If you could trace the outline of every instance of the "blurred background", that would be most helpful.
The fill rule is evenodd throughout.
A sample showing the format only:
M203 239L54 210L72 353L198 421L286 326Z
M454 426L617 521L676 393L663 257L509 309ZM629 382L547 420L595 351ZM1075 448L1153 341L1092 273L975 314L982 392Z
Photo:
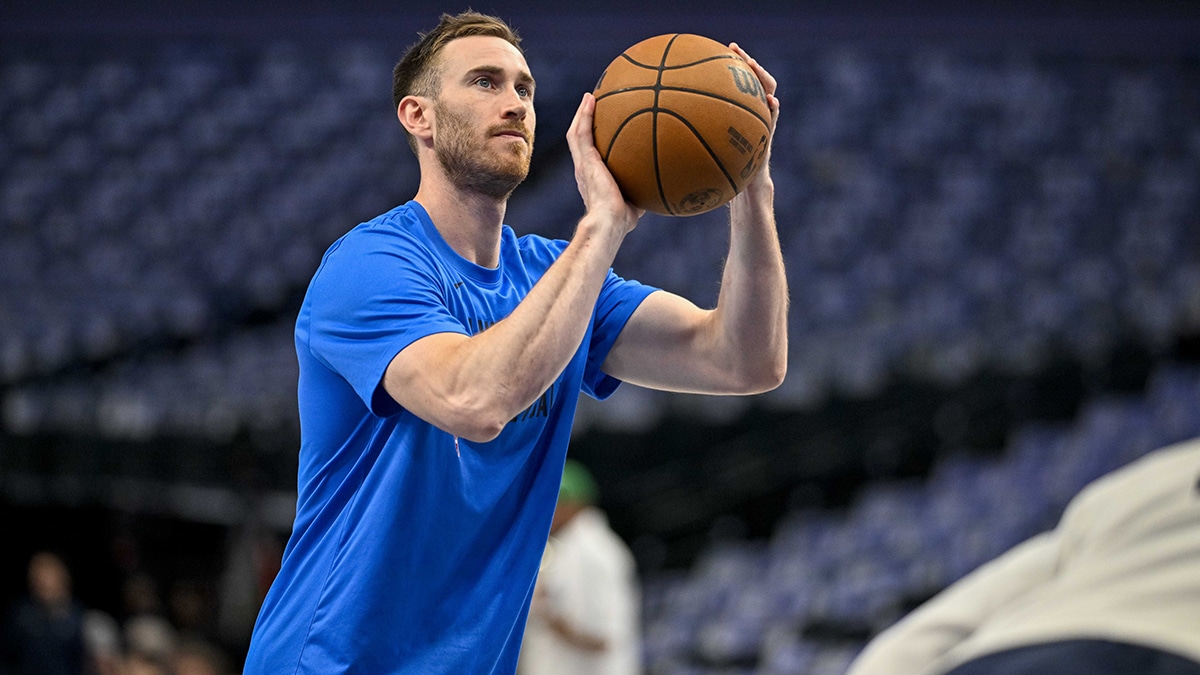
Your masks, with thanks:
M1200 434L1200 14L1192 2L876 3L612 2L565 7L545 1L474 3L519 29L538 85L538 141L532 174L513 197L507 221L517 230L567 238L581 210L563 137L580 96L624 47L662 32L693 32L742 45L777 77L783 110L773 149L777 217L792 289L790 374L777 392L750 398L673 396L625 386L610 401L581 407L571 454L594 470L610 522L636 553L644 587L645 662L650 673L840 673L867 638L920 601L1016 542L1054 524L1067 499L1088 481L1161 445ZM67 561L77 600L122 622L148 613L224 652L235 670L293 516L298 435L292 330L302 294L326 246L351 227L413 196L418 175L389 102L391 67L418 33L465 6L374 2L9 2L0 9L0 523L0 601L20 598L30 555L50 549ZM725 210L682 220L648 216L623 247L616 271L711 305L727 240Z

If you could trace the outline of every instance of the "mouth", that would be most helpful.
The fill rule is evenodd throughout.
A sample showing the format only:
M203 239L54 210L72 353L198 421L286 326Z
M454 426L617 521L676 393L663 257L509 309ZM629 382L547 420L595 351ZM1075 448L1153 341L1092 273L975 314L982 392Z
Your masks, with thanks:
M512 129L497 130L493 135L498 137L519 140L528 143L527 134L520 130Z

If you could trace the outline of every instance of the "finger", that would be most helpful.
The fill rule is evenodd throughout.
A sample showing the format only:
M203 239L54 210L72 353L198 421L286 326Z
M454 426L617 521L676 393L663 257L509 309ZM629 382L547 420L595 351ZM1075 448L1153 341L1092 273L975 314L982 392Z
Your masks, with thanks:
M581 102L568 129L567 136L568 143L573 143L577 138L581 124L581 119L586 101L586 93Z
M748 54L742 47L735 42L731 42L729 48L733 51L744 61L749 65L760 81L763 86L765 93L769 96L775 93L777 86L777 82L773 76L755 59Z
M587 92L583 96L574 118L568 130L567 139L572 154L595 148L593 127L595 100L591 93Z
M604 170L599 153L595 148L593 124L595 101L594 96L589 92L584 94L568 132L568 146L573 160L576 183L586 207L590 207L596 199L598 194L597 190L604 180L598 172Z
M777 87L777 81L762 64L752 57L743 49L735 43L731 43L731 47L751 68L763 85L765 92L769 95L774 93Z
M735 42L731 42L728 47L733 51L744 61L749 65L762 85L771 117L771 128L772 136L779 114L780 102L775 94L777 89L777 81L757 60L752 57L739 45Z

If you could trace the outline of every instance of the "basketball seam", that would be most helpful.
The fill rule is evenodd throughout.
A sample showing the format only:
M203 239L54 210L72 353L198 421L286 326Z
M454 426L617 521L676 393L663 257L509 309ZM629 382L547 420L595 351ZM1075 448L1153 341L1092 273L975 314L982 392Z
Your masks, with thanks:
M742 60L735 55L731 54L726 54L711 56L691 62L669 66L667 65L657 66L640 62L636 60L624 53L619 56L624 59L632 65L641 68L649 70L672 70L688 68L715 60L731 59Z
M667 212L673 215L677 215L666 198L665 190L661 176L658 147L658 126L659 98L661 91L663 72L664 67L672 46L680 34L673 34L663 49L656 77L652 115L652 149L655 178L661 202Z
M643 113L648 112L654 112L649 108L636 111L625 118L613 133L604 152L602 152L602 158L606 163L613 147L624 128L638 116Z
M657 92L678 92L703 96L727 103L744 111L751 114L757 119L769 130L769 121L751 107L729 98L717 95L707 91L674 86L641 85L633 87L628 87L611 91L595 97L599 100L618 94L641 91L656 91L656 107L657 105Z
M719 157L696 127L684 117L671 110L663 110L662 113L667 114L677 119L687 127L702 146L726 178L733 190L735 194L739 193L737 184Z

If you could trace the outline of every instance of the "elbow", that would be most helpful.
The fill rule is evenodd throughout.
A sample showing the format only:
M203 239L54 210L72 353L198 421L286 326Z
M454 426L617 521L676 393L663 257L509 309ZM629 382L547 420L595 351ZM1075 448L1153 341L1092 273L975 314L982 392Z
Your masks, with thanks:
M478 424L463 428L462 433L455 434L465 440L475 443L486 443L496 439L503 430L505 425L487 425Z
M744 394L760 394L776 389L783 383L787 372L787 358L786 349L776 354L763 354L761 358L755 361L752 368L748 368L744 373L740 383L740 391Z
M552 388L531 399L528 394L515 395L510 391L501 390L490 402L467 408L468 412L458 417L464 431L458 436L474 442L488 442L499 436L509 422L533 414L540 410L544 414L553 404Z
M766 372L761 376L755 380L752 393L763 393L771 391L779 387L783 382L786 376L786 363L779 368Z
M459 413L448 425L447 431L465 440L476 443L485 443L496 439L505 428L509 420L503 415L491 410L462 408Z
M763 391L770 391L775 389L782 385L787 373L787 362L786 355L776 362L775 366L763 382L765 386Z
M485 443L496 439L506 427L520 412L522 400L504 391L494 391L484 396L464 397L450 405L450 409L454 411L448 422L448 431L463 439L478 443Z

